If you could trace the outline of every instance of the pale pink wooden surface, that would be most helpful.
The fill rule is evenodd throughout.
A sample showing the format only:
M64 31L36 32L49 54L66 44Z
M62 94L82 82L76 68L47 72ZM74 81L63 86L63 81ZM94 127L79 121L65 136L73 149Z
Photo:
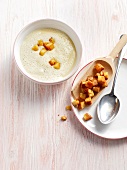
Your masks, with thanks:
M71 86L74 76L63 84L48 87L39 85L32 82L20 74L15 64L13 54L13 43L18 32L28 23L37 19L46 18L53 18L61 20L73 27L81 39L83 47L83 58L79 69L94 58L107 55L118 40L120 35L127 32L127 4L126 0L66 0L26 0L22 1L10 0L0 0L0 7L1 24L0 29L0 170L127 170L127 138L120 140L109 140L100 138L89 132L79 123L73 112L65 111L65 106L70 104L70 92ZM68 119L64 122L60 121L60 115L67 115Z

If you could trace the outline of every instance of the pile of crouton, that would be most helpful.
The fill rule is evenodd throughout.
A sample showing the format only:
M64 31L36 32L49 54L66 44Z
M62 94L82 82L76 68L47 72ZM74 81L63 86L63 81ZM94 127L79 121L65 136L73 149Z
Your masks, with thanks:
M72 102L72 105L78 109L78 110L82 110L83 109L87 106L92 104L92 97L93 99L95 95L96 96L97 92L98 93L104 88L108 86L107 82L109 75L108 77L108 72L103 70L105 69L103 65L99 63L98 63L93 67L95 75L89 76L88 76L86 80L81 80L80 84L80 88L79 97Z

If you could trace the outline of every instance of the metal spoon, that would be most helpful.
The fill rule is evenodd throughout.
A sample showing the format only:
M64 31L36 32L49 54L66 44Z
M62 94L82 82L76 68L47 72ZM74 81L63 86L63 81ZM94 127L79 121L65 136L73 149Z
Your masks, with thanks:
M120 52L119 54L117 68L116 67L116 72L114 78L112 89L110 93L102 97L98 105L97 110L98 117L101 123L106 124L108 124L112 122L116 117L118 113L120 106L120 102L118 98L114 94L114 90L116 82L116 81L118 74L120 66L121 63L125 53L127 49L127 43Z

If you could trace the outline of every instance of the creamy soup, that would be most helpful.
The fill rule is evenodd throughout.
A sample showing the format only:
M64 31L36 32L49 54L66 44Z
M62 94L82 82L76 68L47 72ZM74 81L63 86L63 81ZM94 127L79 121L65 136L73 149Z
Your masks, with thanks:
M63 32L55 29L51 29L47 28L47 29L36 30L25 37L25 38L22 44L21 45L20 53L21 57L21 61L25 69L32 77L42 81L51 81L51 82L55 81L60 80L64 77L70 72L74 65L76 60L76 52L75 47L73 43L69 37ZM42 48L40 45L38 51L36 51L32 50L32 47L41 39L46 42L49 41L49 37L50 38L53 37L55 41L54 45L54 49L50 51L48 51L42 56L39 55L39 50L43 49ZM54 69L49 63L49 61L53 58L55 58L60 64L60 68L58 69Z

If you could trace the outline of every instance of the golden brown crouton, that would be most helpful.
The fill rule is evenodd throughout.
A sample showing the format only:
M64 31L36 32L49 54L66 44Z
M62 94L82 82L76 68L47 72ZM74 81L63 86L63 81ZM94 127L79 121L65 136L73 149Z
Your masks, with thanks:
M100 73L96 73L95 76L96 77L100 76Z
M43 47L39 53L39 55L43 56L46 52L47 50L44 48Z
M43 44L46 49L50 51L54 49L54 44L50 42L44 42Z
M105 83L106 81L104 76L98 76L98 83L101 85Z
M93 82L93 86L97 86L98 85L98 81L95 77L92 82Z
M88 96L92 98L93 96L94 98L94 93L90 88L88 91Z
M81 110L85 108L85 101L81 101L83 102L79 102L78 109Z
M88 75L87 80L93 81L94 77L93 76L89 76Z
M103 87L104 88L108 86L107 82L105 80L105 84L104 82L101 87Z
M57 62L52 66L56 69L60 69L60 64L61 63Z
M104 66L99 63L97 63L94 68L95 68L96 71L100 73L103 69L104 71Z
M55 40L52 36L49 40L50 42L54 44L55 42Z
M85 102L87 105L91 105L92 103L91 97L87 97L85 100Z
M92 119L92 117L89 113L85 113L83 117L84 120L87 121L91 119Z
M80 88L81 92L87 94L88 93L88 89L90 89L86 87L84 88Z
M79 94L80 99L81 99L85 100L86 96L86 94L82 93Z
M100 92L100 87L96 86L97 87L93 87L93 91L97 93Z
M80 87L84 89L85 87L86 89L85 82L87 81L83 80L82 80L80 84Z
M101 71L100 74L102 76L104 76L104 71Z
M72 108L69 104L68 107L67 105L65 109L67 110L70 110L71 112Z
M90 89L93 87L93 82L89 80L87 81L85 81L85 86Z
M107 81L108 78L108 72L104 72L104 76Z
M79 102L80 101L76 99L76 100L73 101L72 104L74 107L78 107Z
M61 120L64 121L68 120L67 119L67 116L61 116Z
M32 48L33 51L38 51L39 49L38 45L34 45Z
M57 61L53 58L53 59L50 60L49 63L51 66L55 65Z
M43 46L43 40L38 40L38 44L36 45L40 46Z

